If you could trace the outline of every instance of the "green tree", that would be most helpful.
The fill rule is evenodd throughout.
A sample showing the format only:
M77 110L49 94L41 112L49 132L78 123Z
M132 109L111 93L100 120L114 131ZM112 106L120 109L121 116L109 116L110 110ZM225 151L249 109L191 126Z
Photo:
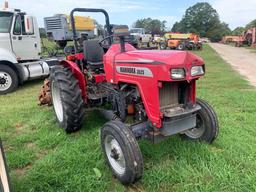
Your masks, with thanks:
M211 41L216 42L217 42L221 40L223 36L231 34L231 31L226 23L222 22L222 23L217 24L213 26L209 30L206 34L206 38L207 36Z
M166 28L166 21L161 21L157 19L147 18L143 18L145 19L138 19L133 25L133 27L138 28L143 28L145 29L147 33L151 33L152 35L157 34L163 34L165 32Z
M243 27L239 27L235 28L232 32L232 35L242 35L242 34L245 30L245 28Z
M252 21L248 24L247 24L245 28L246 30L251 28L256 27L256 19Z
M46 38L46 30L43 28L39 28L40 37L42 38Z
M176 22L173 26L172 30L173 32L194 33L198 34L202 37L208 37L212 40L215 41L219 41L222 37L221 35L225 34L229 34L231 32L227 24L223 23L220 22L219 16L217 12L210 4L206 2L201 2L203 3L198 3L190 7L186 10L185 14L180 22Z

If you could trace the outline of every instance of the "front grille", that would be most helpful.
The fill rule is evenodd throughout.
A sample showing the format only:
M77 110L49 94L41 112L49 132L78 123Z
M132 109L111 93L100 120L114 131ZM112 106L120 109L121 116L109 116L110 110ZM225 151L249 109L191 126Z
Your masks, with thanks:
M59 18L49 18L45 19L46 28L47 32L48 30L52 30L61 29L62 28L61 19Z
M159 89L160 107L162 109L174 107L179 105L179 90L178 83L163 82L162 86L163 87Z

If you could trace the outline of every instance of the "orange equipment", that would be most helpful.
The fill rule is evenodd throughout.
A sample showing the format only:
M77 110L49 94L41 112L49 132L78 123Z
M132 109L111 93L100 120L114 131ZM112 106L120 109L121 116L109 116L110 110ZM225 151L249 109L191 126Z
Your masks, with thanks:
M168 48L182 50L187 49L191 50L192 49L200 49L202 48L202 44L199 41L199 36L195 34L191 33L173 33L169 32L171 33L166 33L164 36L164 42L161 42L160 47L160 49L166 49L168 46Z

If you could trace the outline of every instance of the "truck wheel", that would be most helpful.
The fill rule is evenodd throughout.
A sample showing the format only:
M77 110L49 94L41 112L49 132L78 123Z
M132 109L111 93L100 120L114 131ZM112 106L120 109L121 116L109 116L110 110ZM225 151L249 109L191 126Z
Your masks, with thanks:
M208 143L212 143L217 137L219 130L219 128L217 116L215 112L211 106L205 101L200 99L197 99L197 104L201 106L201 108L197 113L196 127L189 130L184 133L183 137L192 140L196 140L203 141Z
M84 114L85 110L84 109L84 103L82 97L81 89L79 87L78 82L69 68L61 66L55 66L52 70L50 76L51 95L52 99L53 106L57 120L60 126L68 133L74 132L78 130L82 127Z
M139 179L140 179L143 173L143 160L141 152L137 142L132 132L126 125L119 121L111 121L106 123L101 130L101 143L105 158L113 173L119 181L123 184L127 185L133 183Z
M160 43L160 50L165 50L166 48L166 43Z
M3 94L9 93L17 89L18 85L18 77L16 73L11 67L4 65L0 65L0 95Z
M184 44L180 44L177 46L177 50L184 50L185 48Z

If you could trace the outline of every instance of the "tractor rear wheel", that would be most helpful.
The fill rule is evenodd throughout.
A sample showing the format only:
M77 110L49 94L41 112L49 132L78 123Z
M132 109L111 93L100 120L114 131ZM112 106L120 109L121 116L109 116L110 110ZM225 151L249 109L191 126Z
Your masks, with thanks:
M78 82L69 68L65 67L59 65L52 68L50 76L51 95L52 99L53 106L57 120L60 126L68 133L74 132L78 130L82 127L84 114L85 113L81 90L78 84Z
M218 136L219 128L217 116L215 112L211 106L205 101L200 99L197 99L197 104L200 105L201 109L197 112L196 127L189 130L184 133L183 137L188 139L191 140L196 140L203 141L208 143L212 143L217 137Z
M106 123L101 130L101 143L105 158L113 173L119 181L123 184L127 185L133 183L139 179L140 179L143 173L143 160L141 152L137 142L131 130L123 123L119 121L111 121Z

